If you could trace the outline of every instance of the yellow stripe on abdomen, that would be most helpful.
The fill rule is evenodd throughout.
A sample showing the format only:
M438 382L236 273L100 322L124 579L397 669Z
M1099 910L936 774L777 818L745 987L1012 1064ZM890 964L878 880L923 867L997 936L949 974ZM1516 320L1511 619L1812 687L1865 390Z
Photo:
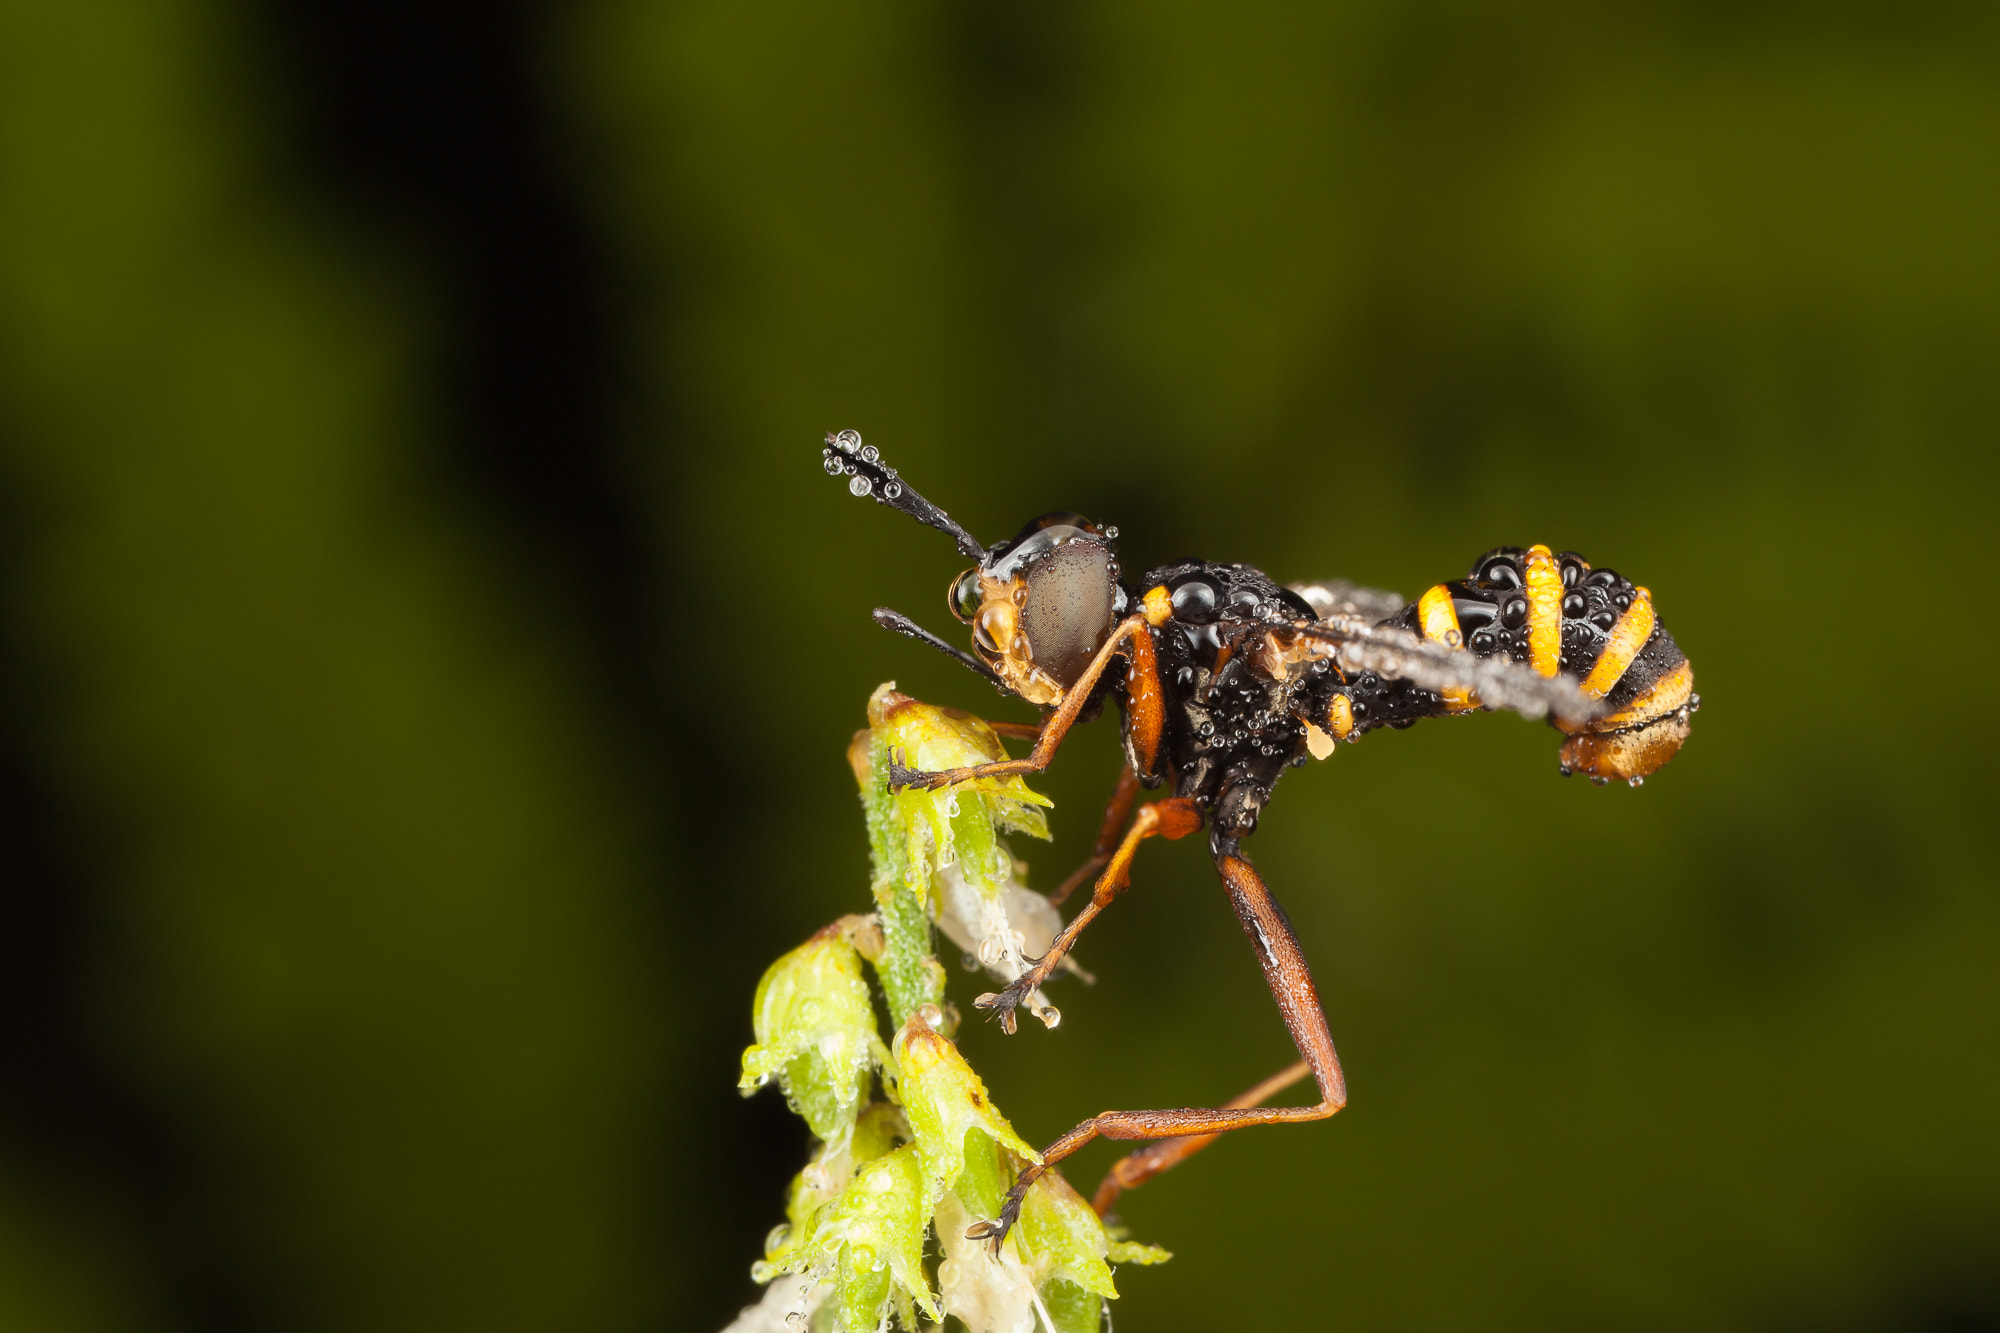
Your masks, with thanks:
M1335 694L1330 703L1328 721L1326 729L1335 740L1345 740L1353 731L1355 727L1351 703L1346 694Z
M1465 644L1450 591L1445 585L1436 585L1427 590L1418 601L1418 614L1423 632L1428 639L1454 650L1463 649ZM1446 708L1454 712L1476 708L1471 691L1463 688L1444 689L1439 694Z
M1562 603L1564 592L1560 568L1548 546L1535 545L1522 558L1529 612L1527 624L1530 667L1543 677L1553 677L1558 673L1561 653Z
M1602 651L1590 673L1580 684L1581 692L1592 697L1604 697L1616 685L1649 641L1656 624L1656 617L1647 588L1640 587L1635 590L1633 601L1613 627Z

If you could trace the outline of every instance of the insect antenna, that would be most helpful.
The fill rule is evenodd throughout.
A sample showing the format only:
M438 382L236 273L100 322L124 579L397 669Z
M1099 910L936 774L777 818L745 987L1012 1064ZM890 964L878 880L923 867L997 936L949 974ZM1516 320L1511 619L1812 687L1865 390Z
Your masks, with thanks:
M826 435L822 464L829 475L849 477L848 488L855 496L872 496L877 502L898 510L953 537L960 552L977 561L984 561L987 551L945 513L901 479L896 471L882 462L876 447L864 445L859 432L849 429Z
M1011 696L1012 693L992 667L967 651L948 642L920 626L906 616L887 607L877 607L871 616L879 626L923 643L945 654L985 678L1002 694Z

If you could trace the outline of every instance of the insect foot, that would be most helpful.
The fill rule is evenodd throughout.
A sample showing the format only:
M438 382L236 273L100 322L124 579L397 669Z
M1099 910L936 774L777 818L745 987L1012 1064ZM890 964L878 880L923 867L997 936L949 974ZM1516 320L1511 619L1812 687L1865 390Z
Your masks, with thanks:
M999 992L988 992L977 997L974 1002L976 1008L988 1011L996 1018L1005 1033L1012 1036L1018 1029L1016 1011L1026 995L1014 984Z
M905 763L906 755L899 753L890 761L887 788L890 792L913 791L935 791L952 783L952 774L948 771L926 771L907 767Z
M1000 1257L1005 1239L1018 1220L1027 1190L1034 1183L1035 1173L1024 1172L1009 1190L995 1220L976 1223L965 1231L966 1239L977 1241L988 1241L992 1255L996 1258Z

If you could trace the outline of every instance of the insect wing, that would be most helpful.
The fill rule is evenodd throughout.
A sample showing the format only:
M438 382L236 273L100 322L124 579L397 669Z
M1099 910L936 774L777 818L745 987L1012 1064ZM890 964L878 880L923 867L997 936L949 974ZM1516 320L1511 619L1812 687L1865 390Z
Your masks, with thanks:
M1386 679L1404 679L1419 688L1432 691L1471 690L1485 707L1512 709L1532 718L1552 714L1566 722L1586 722L1605 711L1602 702L1584 695L1573 678L1567 676L1543 677L1527 666L1507 658L1483 657L1466 650L1449 648L1402 629L1372 624L1360 616L1344 615L1296 624L1296 633L1332 646L1335 661L1348 676L1371 672Z
M1304 599L1320 619L1325 620L1338 616L1357 616L1371 624L1393 617L1409 603L1397 593L1358 586L1344 580L1332 579L1317 582L1293 584L1289 589Z

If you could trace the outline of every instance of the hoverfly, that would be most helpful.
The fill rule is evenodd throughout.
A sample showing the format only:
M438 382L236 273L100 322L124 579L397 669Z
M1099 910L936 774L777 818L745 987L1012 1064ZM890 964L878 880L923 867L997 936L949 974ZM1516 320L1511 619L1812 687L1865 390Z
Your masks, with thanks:
M891 786L929 788L1045 769L1070 729L1114 699L1122 715L1125 762L1093 857L1050 897L1057 903L1094 875L1092 897L1023 976L975 1002L1013 1033L1016 1008L1055 971L1079 934L1128 886L1133 854L1147 837L1182 838L1207 827L1212 858L1302 1060L1220 1108L1104 1112L1074 1127L1021 1172L996 1218L967 1231L998 1246L1016 1219L1025 1191L1039 1175L1096 1137L1155 1141L1117 1163L1092 1201L1101 1215L1117 1197L1237 1127L1326 1119L1346 1105L1344 1077L1309 967L1284 913L1241 849L1284 771L1380 727L1406 728L1422 718L1505 708L1550 719L1563 733L1560 772L1639 784L1679 751L1699 703L1687 658L1660 622L1648 590L1571 552L1500 546L1479 557L1465 579L1431 586L1416 602L1338 582L1281 586L1253 566L1183 559L1125 581L1115 553L1116 530L1063 511L1043 515L989 550L901 479L855 431L827 436L823 466L851 489L949 534L974 565L948 585L949 611L971 630L972 652L954 646L886 607L873 612L877 623L943 651L998 687L1043 709L1040 726L995 728L1035 742L1026 757L935 773L891 766ZM1310 1106L1266 1107L1261 1103L1310 1072L1321 1096ZM1172 793L1132 810L1139 790L1164 786Z

